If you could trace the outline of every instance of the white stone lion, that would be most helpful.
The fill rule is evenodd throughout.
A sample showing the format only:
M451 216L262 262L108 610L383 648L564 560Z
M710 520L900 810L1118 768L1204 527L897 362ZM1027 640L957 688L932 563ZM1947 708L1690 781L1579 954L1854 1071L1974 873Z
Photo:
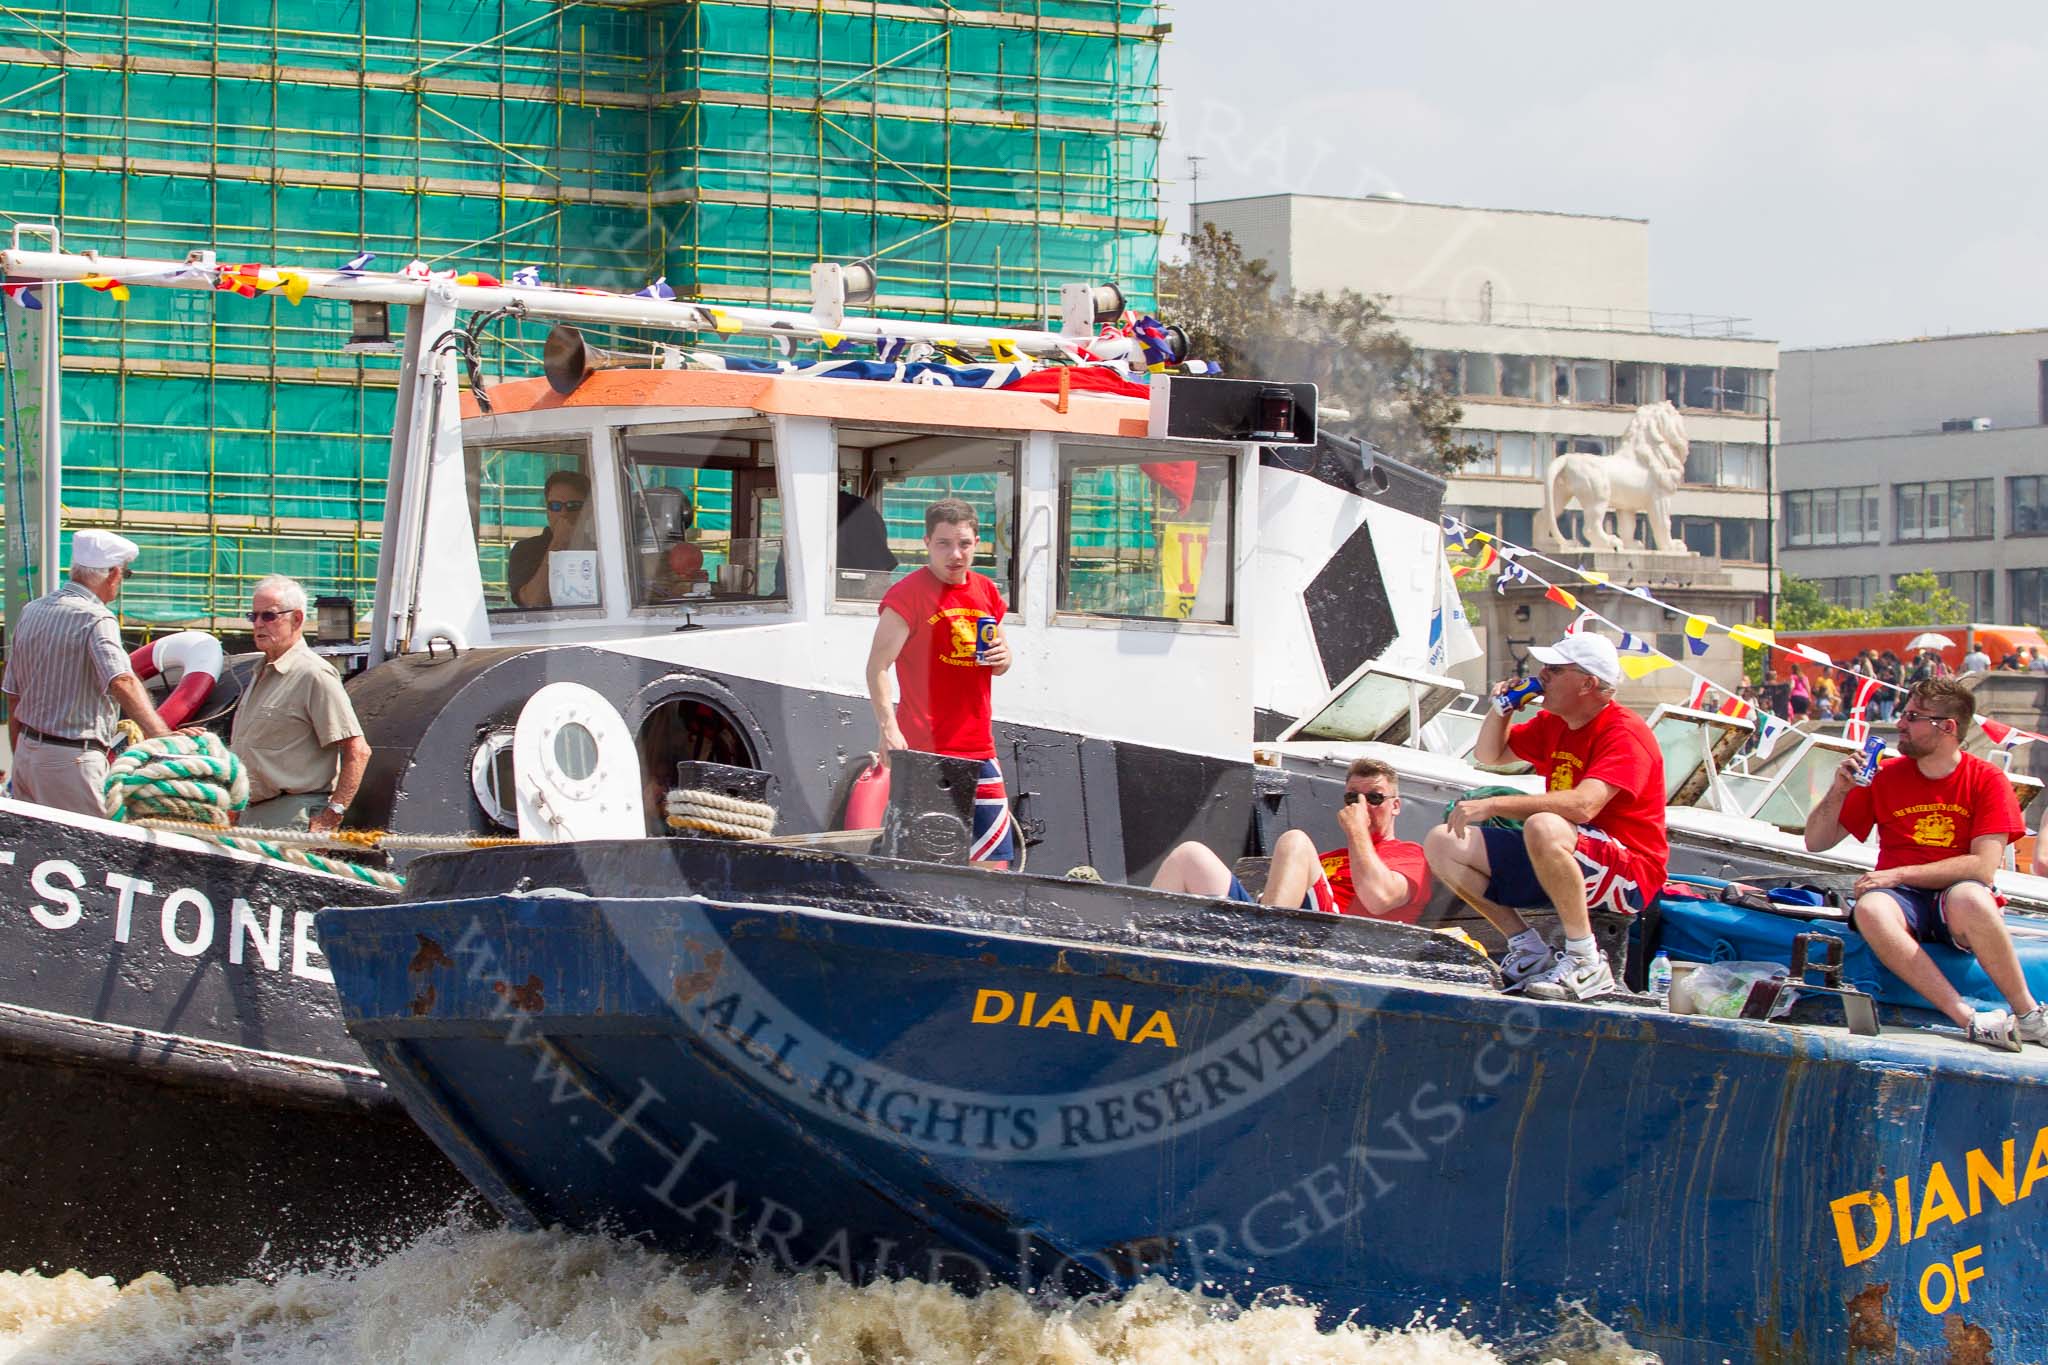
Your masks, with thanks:
M1689 445L1681 417L1671 401L1659 401L1638 408L1616 450L1604 457L1577 452L1552 459L1545 485L1545 514L1549 530L1561 545L1610 550L1644 549L1635 536L1636 514L1647 514L1652 550L1672 549L1669 497L1683 480ZM1573 501L1583 510L1583 542L1567 541L1559 527L1559 514ZM1612 510L1621 536L1606 531L1605 518Z

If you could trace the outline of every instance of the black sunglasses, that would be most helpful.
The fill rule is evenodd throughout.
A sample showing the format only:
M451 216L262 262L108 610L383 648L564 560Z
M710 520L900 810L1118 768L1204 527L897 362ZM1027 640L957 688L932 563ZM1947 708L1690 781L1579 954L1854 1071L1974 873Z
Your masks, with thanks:
M1344 803L1348 805L1355 804L1362 799L1372 806L1377 807L1383 804L1388 798L1387 793L1380 791L1365 792L1347 791L1344 798Z
M246 618L253 623L267 624L293 614L295 609L267 609L260 611L250 611Z
M574 512L583 510L587 501L582 499L568 500L551 500L546 501L546 508L549 513Z

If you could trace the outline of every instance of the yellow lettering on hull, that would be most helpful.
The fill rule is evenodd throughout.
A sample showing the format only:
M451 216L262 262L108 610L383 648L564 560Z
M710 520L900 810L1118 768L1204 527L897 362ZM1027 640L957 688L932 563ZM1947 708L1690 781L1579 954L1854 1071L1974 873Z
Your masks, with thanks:
M1042 1005L1036 992L1023 992L1020 996L1000 989L984 988L976 990L969 1021L977 1025L1010 1025L1021 1028L1062 1029L1073 1034L1102 1035L1133 1045L1152 1043L1178 1049L1177 1031L1169 1014L1163 1010L1153 1010L1133 1032L1135 1005L1065 996L1052 997Z

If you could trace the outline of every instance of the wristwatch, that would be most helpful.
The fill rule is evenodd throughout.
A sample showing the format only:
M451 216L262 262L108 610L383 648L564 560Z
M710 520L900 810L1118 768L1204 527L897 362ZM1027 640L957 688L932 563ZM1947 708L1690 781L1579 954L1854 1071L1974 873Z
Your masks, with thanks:
M345 804L340 804L330 801L325 808L329 813L339 818L346 814L348 808Z

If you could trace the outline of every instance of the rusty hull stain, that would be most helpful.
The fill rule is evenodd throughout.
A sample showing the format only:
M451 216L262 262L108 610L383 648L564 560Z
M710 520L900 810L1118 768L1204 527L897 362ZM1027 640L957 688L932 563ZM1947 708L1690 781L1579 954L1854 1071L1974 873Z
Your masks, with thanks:
M1951 1365L1990 1365L1994 1359L1990 1334L1984 1328L1967 1322L1958 1314L1951 1314L1944 1319L1944 1337L1947 1350L1946 1361Z
M424 1016L430 1013L437 1000L437 987L429 981L418 994L414 996L410 1002L411 1013L415 1016Z
M530 974L525 983L517 985L502 980L493 984L493 990L508 1001L512 1008L531 1013L543 1012L546 1007L540 977Z
M673 991L679 1003L686 1003L709 990L715 983L721 972L724 954L720 949L703 956L703 967L695 971L676 975L673 980Z
M409 974L416 974L440 967L454 967L452 959L437 941L424 934L415 933L420 947L409 961L408 970Z
M1847 1301L1847 1319L1849 1342L1852 1349L1861 1349L1888 1355L1896 1350L1897 1330L1884 1314L1884 1302L1889 1290L1889 1283L1875 1283L1865 1287Z

